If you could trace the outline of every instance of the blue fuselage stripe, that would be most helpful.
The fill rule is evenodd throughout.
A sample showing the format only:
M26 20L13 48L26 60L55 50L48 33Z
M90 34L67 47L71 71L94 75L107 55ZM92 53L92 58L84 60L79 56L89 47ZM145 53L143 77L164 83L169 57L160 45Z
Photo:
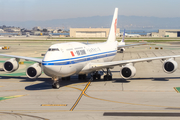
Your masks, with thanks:
M111 56L115 56L117 52L116 50L114 51L105 52L101 53L95 54L84 56L72 58L66 59L54 60L48 61L44 61L43 60L42 65L65 65L74 64L82 62L89 61L93 60L107 57Z

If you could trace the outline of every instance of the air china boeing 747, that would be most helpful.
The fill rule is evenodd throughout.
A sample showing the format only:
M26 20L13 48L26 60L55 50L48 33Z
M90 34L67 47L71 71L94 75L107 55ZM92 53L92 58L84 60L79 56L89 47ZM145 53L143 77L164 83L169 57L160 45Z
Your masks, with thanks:
M26 75L30 78L36 78L40 76L43 70L46 75L51 77L54 82L52 86L54 88L60 88L59 79L66 78L72 75L77 74L79 75L79 79L86 79L86 74L91 73L93 74L93 79L99 79L101 75L97 72L102 69L107 69L107 73L103 76L105 80L111 80L112 76L109 69L115 66L121 66L120 71L120 75L125 79L129 79L136 75L136 70L134 66L135 63L139 62L156 60L158 59L163 61L163 70L168 73L172 73L177 70L178 65L174 58L180 57L180 55L168 56L156 57L136 59L117 61L112 61L116 54L118 48L123 48L129 45L119 44L116 40L116 31L118 11L118 8L115 8L115 10L111 26L109 35L107 41L103 43L93 44L88 44L88 45L81 43L77 42L73 42L56 44L50 46L43 59L11 55L1 54L0 55L1 56L13 57L8 60L3 64L3 68L5 72L13 72L19 68L18 60L23 59L36 62L36 63L26 69Z

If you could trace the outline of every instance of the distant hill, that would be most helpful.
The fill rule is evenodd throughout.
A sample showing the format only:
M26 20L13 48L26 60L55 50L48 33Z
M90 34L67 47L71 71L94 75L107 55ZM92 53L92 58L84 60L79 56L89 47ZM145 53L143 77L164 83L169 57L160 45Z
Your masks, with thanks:
M100 28L104 27L105 28L109 28L111 24L112 16L94 16L90 17L82 17L76 18L62 19L58 19L43 21L26 21L22 22L12 21L0 21L0 26L4 25L9 26L13 26L18 27L31 29L32 27L39 26L43 28L45 27L49 27L53 28L60 27L65 29L69 29L70 27L75 28L90 28L88 27L97 28L101 27ZM118 27L120 27L122 29L126 28L127 29L180 29L180 17L176 18L164 18L152 17L134 16L126 16L120 15L118 19Z

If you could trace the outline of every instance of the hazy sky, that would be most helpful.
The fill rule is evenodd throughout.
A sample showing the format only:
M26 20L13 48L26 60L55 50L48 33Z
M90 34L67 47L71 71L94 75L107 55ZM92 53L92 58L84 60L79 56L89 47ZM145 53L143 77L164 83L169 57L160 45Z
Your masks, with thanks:
M180 0L0 0L0 21L16 21L37 20L45 20L58 19L73 18L80 17L95 16L99 15L102 16L113 15L114 10L115 6L119 8L119 15L124 15L131 16L129 15L141 16L145 16L166 17L180 17L179 10L180 12Z

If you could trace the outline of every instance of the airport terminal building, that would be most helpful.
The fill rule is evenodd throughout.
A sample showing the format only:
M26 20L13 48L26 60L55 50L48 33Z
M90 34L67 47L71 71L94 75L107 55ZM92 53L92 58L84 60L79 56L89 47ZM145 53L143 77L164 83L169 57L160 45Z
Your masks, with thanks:
M111 28L70 28L70 37L108 37L110 29ZM116 32L117 34L120 33L120 29L118 27Z
M159 32L152 32L152 37L180 37L180 29L159 29Z

